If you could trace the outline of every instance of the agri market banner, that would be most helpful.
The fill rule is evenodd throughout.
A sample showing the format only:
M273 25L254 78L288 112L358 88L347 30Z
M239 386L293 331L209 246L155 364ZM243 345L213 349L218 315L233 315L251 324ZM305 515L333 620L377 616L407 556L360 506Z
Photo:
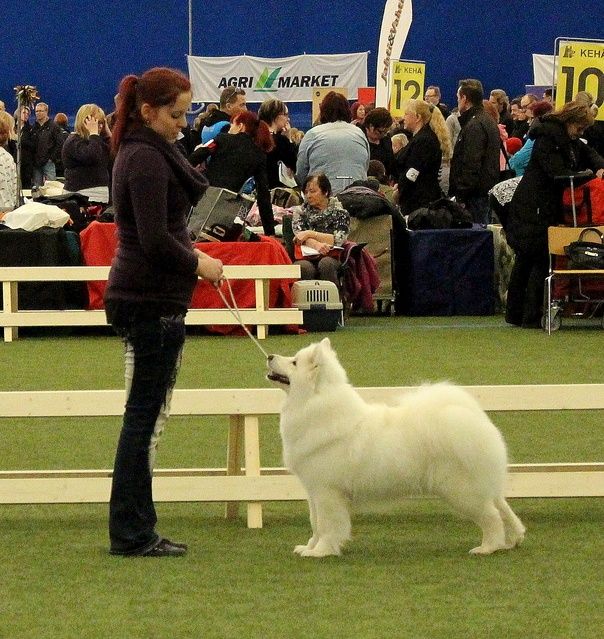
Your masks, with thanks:
M218 102L222 90L228 86L238 86L246 91L247 102L261 102L270 97L276 97L284 101L312 102L312 89L336 87L347 87L350 99L357 97L358 88L367 86L367 52L349 54L304 55L281 58L263 58L244 55L231 57L209 57L187 56L189 75L193 91L193 102Z

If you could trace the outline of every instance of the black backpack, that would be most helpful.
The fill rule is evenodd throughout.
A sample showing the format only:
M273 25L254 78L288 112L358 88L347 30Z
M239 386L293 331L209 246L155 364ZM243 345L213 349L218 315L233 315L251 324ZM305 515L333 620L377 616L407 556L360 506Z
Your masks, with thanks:
M407 220L407 225L409 229L413 230L463 228L472 228L472 219L471 215L464 207L457 203L444 197L442 197L425 207L418 208L410 213Z

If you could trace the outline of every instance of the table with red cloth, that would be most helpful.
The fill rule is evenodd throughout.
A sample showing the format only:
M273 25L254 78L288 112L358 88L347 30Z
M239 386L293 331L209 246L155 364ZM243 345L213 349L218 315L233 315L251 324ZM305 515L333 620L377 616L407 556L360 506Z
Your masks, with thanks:
M219 259L226 265L252 265L291 264L291 260L283 246L275 238L260 236L260 242L211 242L197 243L196 247L212 257ZM110 266L117 246L117 233L115 224L94 221L80 233L81 250L84 264L90 266ZM199 280L194 291L190 308L224 308L224 303L214 288L207 281ZM291 308L291 280L272 280L270 283L269 308ZM230 283L238 308L255 308L254 280L234 280ZM88 283L89 301L88 309L102 309L104 292L106 287L106 281L94 281ZM224 334L241 332L240 327L223 325L207 327L210 331ZM229 299L228 290L223 286L227 299Z

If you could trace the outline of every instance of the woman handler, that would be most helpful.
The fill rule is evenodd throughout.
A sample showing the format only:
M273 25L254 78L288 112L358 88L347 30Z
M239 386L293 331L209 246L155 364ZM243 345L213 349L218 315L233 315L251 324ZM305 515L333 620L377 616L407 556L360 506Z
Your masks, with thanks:
M203 195L208 183L187 161L174 143L186 122L185 116L191 101L191 82L180 72L164 68L153 68L139 77L131 74L122 79L119 90L120 99L112 139L112 150L116 154L113 172L113 196L119 243L111 268L105 298L108 321L125 341L125 372L127 397L122 429L116 454L110 503L110 554L134 556L176 556L186 553L186 546L161 537L155 530L156 515L152 497L152 473L155 449L169 412L171 395L180 362L185 335L184 318L199 276L218 286L222 277L222 263L193 248L187 231L186 213Z

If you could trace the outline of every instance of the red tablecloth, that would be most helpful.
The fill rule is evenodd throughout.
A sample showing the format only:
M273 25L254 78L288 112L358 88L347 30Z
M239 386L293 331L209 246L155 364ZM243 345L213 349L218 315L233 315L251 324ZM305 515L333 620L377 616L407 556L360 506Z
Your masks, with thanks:
M210 242L200 243L195 245L201 250L211 256L219 259L226 265L290 264L291 261L283 246L273 238L261 237L261 242L234 242L228 243ZM100 223L95 221L80 233L81 249L85 265L96 266L110 265L117 245L116 226L111 223ZM224 304L214 288L206 282L200 280L194 291L191 308L223 308ZM291 308L291 280L272 280L270 286L269 306L273 308ZM232 280L231 285L238 307L243 308L253 308L255 304L255 292L253 280ZM88 282L89 300L89 309L102 309L106 283L100 281ZM221 326L210 328L219 333L240 332L241 328L234 326Z

